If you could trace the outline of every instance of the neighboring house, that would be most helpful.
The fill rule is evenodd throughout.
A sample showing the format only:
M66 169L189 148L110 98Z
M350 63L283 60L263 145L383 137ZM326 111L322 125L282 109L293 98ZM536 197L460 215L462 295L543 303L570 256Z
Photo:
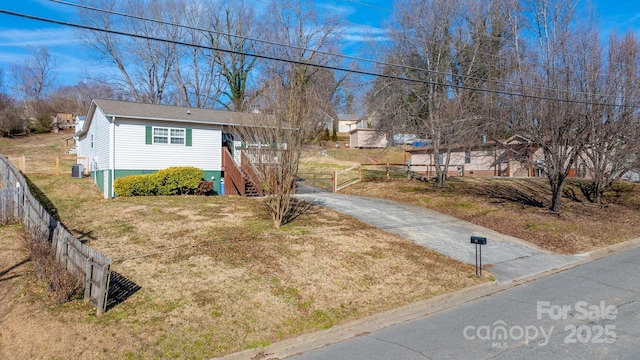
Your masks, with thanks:
M541 167L544 157L542 149L524 137L516 135L502 141L487 141L471 147L459 145L454 145L451 149L447 176L468 176L487 177L491 176L508 177L539 177L544 176ZM435 155L432 145L424 145L407 150L411 155L410 171L421 173L431 176L435 176L435 156L438 156L440 165L445 162L446 149L441 149L440 154ZM576 172L572 169L569 177L575 177Z
M75 123L76 119L74 115L70 113L57 113L53 119L52 128L62 130L68 129L72 129L75 127Z
M370 116L363 117L358 120L353 128L349 131L350 139L350 147L355 148L383 148L387 146L387 138L386 133L375 129L375 124L377 120L374 115L368 115Z
M239 158L233 154L234 146L238 141L228 141L233 139L229 127L235 125L245 125L255 120L259 114L255 114L118 101L96 99L91 102L85 121L78 117L76 124L78 164L86 164L88 172L103 193L105 198L111 198L115 196L113 185L115 179L130 175L154 173L159 170L174 166L193 166L203 170L205 180L214 181L214 191L221 193L221 181L224 175L223 152L230 155L224 158L230 159ZM226 170L236 172L240 171L231 159L227 164ZM233 184L226 184L224 189L232 189Z

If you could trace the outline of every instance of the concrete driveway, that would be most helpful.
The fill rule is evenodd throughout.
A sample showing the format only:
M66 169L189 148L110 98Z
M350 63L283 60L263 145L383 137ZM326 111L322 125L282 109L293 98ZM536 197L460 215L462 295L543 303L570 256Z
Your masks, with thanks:
M382 199L323 193L295 195L296 197L354 217L373 226L392 233L448 256L470 264L475 264L475 246L469 242L472 235L487 237L487 245L482 247L482 265L492 265L486 269L502 284L555 269L581 260L585 256L568 256L555 254L519 239L449 216L423 208Z

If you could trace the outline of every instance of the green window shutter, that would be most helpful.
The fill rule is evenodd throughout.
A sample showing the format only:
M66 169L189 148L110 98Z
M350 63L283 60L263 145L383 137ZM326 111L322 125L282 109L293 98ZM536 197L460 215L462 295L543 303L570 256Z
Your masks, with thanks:
M187 128L185 132L185 138L186 146L192 146L192 130L191 128Z
M152 130L152 126L146 126L146 144L152 144L153 137Z

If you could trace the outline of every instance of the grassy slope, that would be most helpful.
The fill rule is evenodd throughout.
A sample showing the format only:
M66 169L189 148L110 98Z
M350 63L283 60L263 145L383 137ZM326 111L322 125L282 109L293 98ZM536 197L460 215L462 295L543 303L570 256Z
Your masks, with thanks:
M347 194L381 197L422 206L454 216L528 241L553 251L569 254L581 253L640 236L640 185L629 183L617 183L605 196L606 206L600 207L590 204L581 194L579 180L569 180L563 200L563 210L560 216L549 212L551 194L547 182L543 179L511 179L459 178L450 180L446 188L438 188L431 183L424 183L414 180L397 180L393 182L371 182L357 184L344 190Z
M27 175L46 195L66 226L81 238L113 259L113 270L139 286L140 290L101 317L96 317L92 308L81 300L57 307L49 301L43 287L23 274L29 264L16 267L20 275L3 283L2 308L11 311L0 311L0 358L203 358L217 356L250 347L259 347L284 338L323 328L484 281L471 276L472 268L352 219L322 208L312 208L292 223L278 230L271 229L271 221L258 200L235 197L197 197L193 196L103 199L90 179L70 178L71 157L64 156L66 134L48 134L19 139L0 139L0 151L13 157L27 156ZM17 264L25 257L16 245L15 227L2 227L0 231L0 248L7 249L0 258L0 272ZM66 170L59 176L55 176L55 159L61 155Z

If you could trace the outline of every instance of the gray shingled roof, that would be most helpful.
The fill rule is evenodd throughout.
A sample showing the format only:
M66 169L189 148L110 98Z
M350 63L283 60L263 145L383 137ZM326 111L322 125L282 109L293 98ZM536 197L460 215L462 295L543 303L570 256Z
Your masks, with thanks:
M94 99L95 104L108 116L114 116L118 118L143 119L150 120L214 124L219 125L244 125L260 123L260 120L264 115L250 113L244 113L220 110L203 109L131 102L99 99Z

